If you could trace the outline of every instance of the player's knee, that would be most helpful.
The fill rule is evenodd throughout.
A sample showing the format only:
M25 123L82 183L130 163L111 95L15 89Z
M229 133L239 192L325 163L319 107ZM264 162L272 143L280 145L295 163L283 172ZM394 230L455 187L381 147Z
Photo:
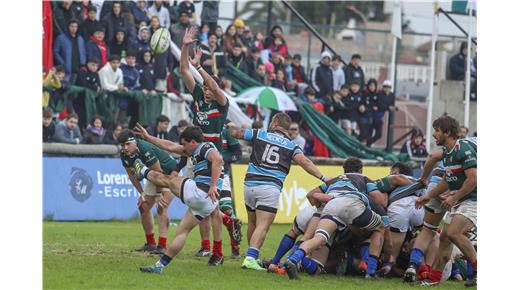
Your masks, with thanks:
M317 229L315 233L314 238L318 239L320 247L325 246L330 239L330 234L326 231L322 229Z

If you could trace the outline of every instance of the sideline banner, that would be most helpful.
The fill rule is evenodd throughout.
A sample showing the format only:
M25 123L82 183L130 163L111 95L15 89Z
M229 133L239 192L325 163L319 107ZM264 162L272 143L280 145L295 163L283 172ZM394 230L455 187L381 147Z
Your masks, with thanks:
M285 180L284 185L279 198L279 206L276 218L274 223L292 223L297 213L302 209L310 205L306 197L307 192L320 185L322 182L306 172L299 165L292 165L290 173ZM238 217L243 221L247 221L247 214L244 201L244 181L248 165L246 164L232 164L231 169L233 188L233 194ZM377 179L388 175L390 167L366 166L363 169L363 173L371 179ZM334 177L343 174L343 168L340 166L317 166L326 177Z
M43 157L43 218L51 218L55 220L95 220L128 219L139 216L137 205L139 194L132 184L119 158L95 158ZM181 219L188 208L177 198L169 205L169 218L174 219ZM156 206L153 211L156 215Z

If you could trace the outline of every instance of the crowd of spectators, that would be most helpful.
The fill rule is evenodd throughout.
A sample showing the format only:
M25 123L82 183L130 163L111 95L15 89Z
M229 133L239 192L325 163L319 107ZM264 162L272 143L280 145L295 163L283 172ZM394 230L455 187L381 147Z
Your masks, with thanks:
M218 23L218 1L203 1L200 21L196 18L195 7L191 1L53 1L53 36L54 68L43 72L43 85L51 89L43 94L43 108L44 127L57 127L53 135L44 129L44 142L54 141L59 142L96 144L103 143L112 144L115 139L112 134L125 127L133 127L137 121L138 107L134 99L118 95L116 102L117 110L113 122L105 123L102 117L96 116L91 120L86 120L84 99L78 98L67 103L64 112L53 112L48 106L50 100L57 99L72 85L88 88L94 91L141 91L146 94L173 92L177 94L184 92L182 82L176 73L178 63L171 53L153 54L150 47L150 38L156 30L162 27L168 28L173 42L180 46L185 32L190 27L199 24L199 42L203 55L200 63L207 72L220 78L225 91L232 96L236 96L231 78L226 75L227 66L233 66L261 84L279 89L310 103L314 108L330 117L342 127L347 134L355 136L363 143L370 146L382 136L383 119L385 112L395 110L395 97L391 90L391 84L386 80L380 89L375 79L366 80L361 64L361 54L352 54L349 64L344 65L341 56L323 50L319 62L308 71L302 64L302 57L298 54L291 54L281 26L275 25L265 37L261 32L253 32L242 19L236 19L224 29ZM298 134L294 135L310 155L327 157L332 155L296 113L294 125ZM169 120L166 116L158 116L156 124L146 124L153 135L174 140L179 128L184 128L186 120L168 132ZM256 110L243 109L251 117L261 121L262 116Z

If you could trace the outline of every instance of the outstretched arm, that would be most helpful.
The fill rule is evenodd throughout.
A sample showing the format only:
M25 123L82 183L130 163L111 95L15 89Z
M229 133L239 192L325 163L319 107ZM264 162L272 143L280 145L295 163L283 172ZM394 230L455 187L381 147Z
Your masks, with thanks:
M443 151L441 150L437 150L429 155L425 163L423 168L423 172L420 178L419 179L422 183L427 184L427 180L430 174L433 170L435 166L438 162L442 160Z
M183 80L189 92L193 92L196 82L190 71L189 66L189 47L192 43L196 41L197 29L194 25L186 31L183 41L180 58L180 72Z
M217 102L220 106L225 106L228 101L226 97L213 78L204 70L200 64L200 59L202 55L202 52L200 48L195 48L194 53L194 58L189 58L190 62L197 70L201 75L203 79L204 83L214 95Z
M324 177L321 173L320 171L311 160L307 158L304 154L300 153L297 153L293 158L295 162L301 166L307 172L317 178L323 181L324 181Z
M236 126L229 124L226 125L226 126L228 129L231 136L237 139L244 139L244 134L245 130L244 128L240 128Z
M188 156L188 154L184 151L184 147L181 145L177 143L173 142L169 140L157 138L149 134L144 127L138 123L137 123L135 129L134 127L134 132L145 140L167 151L179 154L179 155Z

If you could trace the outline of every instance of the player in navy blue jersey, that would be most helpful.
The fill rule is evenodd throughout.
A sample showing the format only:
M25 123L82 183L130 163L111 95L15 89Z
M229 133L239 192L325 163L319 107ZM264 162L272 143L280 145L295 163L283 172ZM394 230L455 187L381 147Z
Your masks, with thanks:
M232 126L228 127L232 136L241 139L251 142L253 148L248 169L246 173L244 195L246 208L248 212L248 230L247 235L249 247L241 268L260 270L265 270L260 264L258 259L260 250L270 226L274 220L276 215L280 193L285 179L289 172L293 160L311 175L324 181L325 178L320 171L303 153L302 149L290 140L288 132L292 119L285 113L277 113L273 117L268 131L263 130L241 129Z

